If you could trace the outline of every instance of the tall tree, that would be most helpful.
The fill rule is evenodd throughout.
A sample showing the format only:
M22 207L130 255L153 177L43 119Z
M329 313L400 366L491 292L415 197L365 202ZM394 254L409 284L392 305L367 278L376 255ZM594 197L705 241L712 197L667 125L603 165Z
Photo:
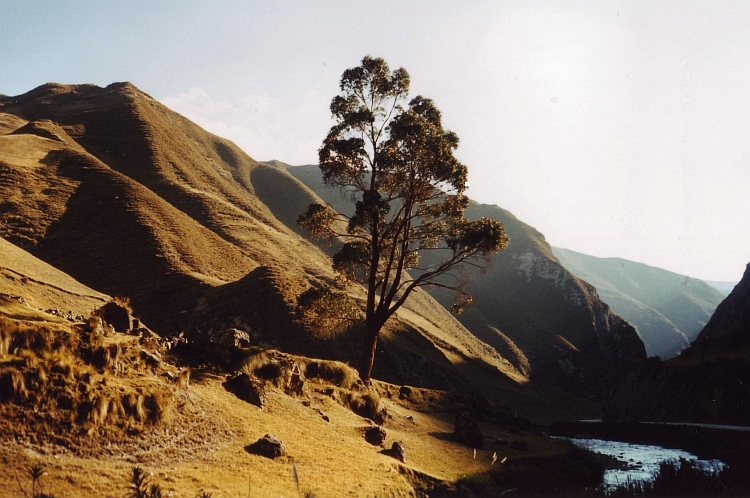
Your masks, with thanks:
M410 80L403 67L391 72L384 59L365 56L360 66L348 69L343 73L340 83L341 93L333 98L330 108L336 123L331 129L319 150L320 167L326 185L341 188L355 203L354 215L346 216L336 212L329 206L312 203L297 223L316 238L340 238L344 243L333 259L334 270L348 279L364 284L367 291L365 319L367 334L360 376L369 385L379 334L384 324L417 287L440 286L458 291L460 297L453 309L457 312L470 298L459 275L453 280L437 279L466 265L483 266L489 263L489 255L507 246L508 238L501 223L492 219L468 220L463 216L470 200L464 195L468 169L452 155L460 141L455 133L443 129L440 112L430 99L418 96L406 104ZM419 266L419 254L424 251L444 251L442 262L424 267ZM414 269L415 278L407 272Z

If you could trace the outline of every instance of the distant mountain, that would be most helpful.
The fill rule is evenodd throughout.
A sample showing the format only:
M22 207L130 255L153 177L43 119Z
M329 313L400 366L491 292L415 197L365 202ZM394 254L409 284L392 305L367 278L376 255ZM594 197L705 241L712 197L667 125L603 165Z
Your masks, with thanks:
M659 356L665 359L674 357L694 340L705 325L723 298L720 292L703 281L680 275L658 268L618 258L599 258L560 248L551 248L564 267L596 287L600 297L615 311L635 327L645 346L649 356Z
M665 362L651 361L643 368L627 376L609 399L605 412L606 417L612 419L681 422L700 422L750 426L750 263L742 279L727 298L719 305L709 322L692 345L677 357Z
M634 329L600 300L592 286L569 273L558 261L542 234L500 207L472 203L465 213L468 218L491 217L502 222L510 238L508 247L492 258L490 267L484 272L469 268L464 277L476 303L457 317L476 337L491 346L526 376L594 397L601 397L615 380L645 359L646 352ZM289 167L288 172L296 177L337 210L351 214L353 207L337 189L331 189L323 185L320 170L316 165ZM449 308L455 298L454 293L437 288L427 289L444 307ZM429 256L424 256L423 265L429 266Z
M721 281L711 281L705 280L703 281L720 291L724 296L728 296L732 291L738 282L734 281L735 282Z

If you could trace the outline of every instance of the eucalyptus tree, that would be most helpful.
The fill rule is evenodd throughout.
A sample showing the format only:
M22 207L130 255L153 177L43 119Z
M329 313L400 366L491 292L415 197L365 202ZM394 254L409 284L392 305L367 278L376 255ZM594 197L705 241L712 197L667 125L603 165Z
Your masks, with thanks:
M456 313L471 299L460 276L453 273L465 265L484 266L489 263L489 256L507 246L508 239L501 222L487 218L471 221L463 217L470 200L464 194L467 183L467 168L452 155L459 143L458 135L443 128L440 112L431 99L418 96L407 102L410 79L403 67L392 72L383 59L365 56L359 66L345 70L340 81L340 94L333 98L330 107L335 122L319 150L320 167L325 185L342 189L356 205L352 216L335 212L330 206L312 203L297 223L315 238L339 238L343 243L333 258L333 268L347 280L363 283L367 293L364 319L366 334L360 376L367 385L370 381L377 343L382 327L416 288L428 286L440 286L458 291L459 298L453 308ZM441 253L436 262L420 267L420 252L437 251Z

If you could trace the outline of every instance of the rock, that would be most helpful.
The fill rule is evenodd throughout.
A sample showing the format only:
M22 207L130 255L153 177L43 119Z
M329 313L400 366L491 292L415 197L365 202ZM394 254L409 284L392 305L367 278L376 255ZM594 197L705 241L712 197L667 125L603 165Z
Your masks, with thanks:
M224 330L213 334L210 339L213 342L227 346L240 347L246 348L250 347L250 337L248 333L244 331L234 328Z
M412 389L408 386L401 386L399 390L399 399L409 399L412 393Z
M287 452L285 446L278 437L272 434L267 434L245 449L248 451L272 459L277 457L286 456Z
M506 446L508 445L508 441L501 438L496 438L494 442L495 445L498 446Z
M483 446L483 437L476 421L469 415L465 413L456 414L454 434L456 438L459 442L472 448L481 449Z
M146 365L152 368L157 368L161 364L162 360L161 355L157 352L150 352L144 349L140 349L140 353L141 359Z
M511 448L516 450L525 452L528 451L529 447L528 441L524 440L515 440L511 442L510 446Z
M262 409L266 401L266 396L263 384L256 376L244 372L230 378L224 383L224 387L229 391L236 395L237 397Z
M365 430L364 436L366 441L371 444L375 446L381 446L384 442L386 438L386 432L380 427L371 427Z
M401 441L397 441L392 444L391 448L387 450L383 450L381 453L385 454L394 458L398 460L403 463L407 462L406 461L406 454L404 445Z

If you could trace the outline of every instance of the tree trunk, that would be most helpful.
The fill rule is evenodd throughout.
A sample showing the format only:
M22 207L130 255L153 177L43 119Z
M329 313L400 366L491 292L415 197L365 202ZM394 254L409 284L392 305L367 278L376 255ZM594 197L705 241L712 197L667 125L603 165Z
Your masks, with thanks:
M368 322L365 343L364 354L362 360L362 364L359 371L361 379L365 385L369 387L371 384L371 377L380 329L382 328L382 324Z

